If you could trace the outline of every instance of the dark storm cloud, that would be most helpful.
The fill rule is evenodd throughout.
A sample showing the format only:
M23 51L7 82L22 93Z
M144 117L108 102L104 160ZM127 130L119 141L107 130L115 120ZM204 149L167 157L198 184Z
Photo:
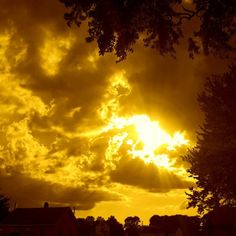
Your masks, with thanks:
M96 203L103 201L113 201L121 199L118 195L114 194L101 190L90 190L85 186L69 187L59 184L53 183L39 179L34 179L17 173L10 175L0 175L1 186L1 190L4 190L4 194L10 197L12 204L16 202L18 207L42 206L43 202L47 201L53 205L60 205L67 204L71 206L75 206L77 209L86 210L90 209L94 207Z
M136 186L146 189L152 192L167 192L173 189L177 189L186 188L192 185L192 183L185 180L183 180L172 172L167 170L163 168L159 168L153 164L145 164L144 161L138 158L133 159L133 158L126 157L121 159L117 165L115 170L110 172L110 176L112 181L120 183L129 185Z

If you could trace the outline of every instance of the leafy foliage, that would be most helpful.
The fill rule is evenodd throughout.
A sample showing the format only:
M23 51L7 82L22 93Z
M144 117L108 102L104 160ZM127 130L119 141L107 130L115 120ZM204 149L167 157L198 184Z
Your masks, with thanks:
M199 213L224 205L231 206L236 206L236 120L236 61L230 67L230 71L222 75L214 75L207 79L204 92L198 96L201 110L205 113L205 120L197 136L197 143L195 147L183 158L191 164L191 166L188 171L192 177L196 179L196 188L191 188L191 193L188 194L189 202L189 207L197 207Z
M137 236L139 235L140 227L140 218L137 216L130 216L126 218L125 221L124 227L125 231L128 236Z
M124 236L124 230L122 224L120 224L114 216L110 216L106 221L101 217L99 217L95 220L93 216L88 216L86 219L82 218L77 219L78 228L81 236L92 236L97 234L101 235L118 236ZM97 230L99 225L100 227L99 226L100 229L98 234Z
M122 224L119 223L114 216L110 216L107 220L108 221L106 221L108 225L110 230L109 231L109 235L112 236L124 236L125 234L124 235L124 230Z
M188 49L190 57L193 57L202 47L205 54L211 53L222 56L228 56L229 52L233 50L235 43L232 43L233 36L235 36L236 28L236 24L235 20L236 14L235 0L193 0L193 4L189 4L187 9L185 1L179 0L84 0L60 0L70 11L63 16L70 27L73 23L79 26L84 22L88 22L88 33L87 42L97 41L101 56L108 52L115 51L118 61L125 59L128 52L133 52L133 46L141 37L145 46L156 49L162 55L168 53L175 57L176 48L184 34L188 35L189 39ZM192 26L193 29L191 33L187 32L183 22L194 19L198 19L199 24L193 23Z
M199 235L199 232L200 222L199 218L195 216L177 215L168 216L166 215L164 216L154 215L150 218L149 222L150 222L149 226L154 227L156 226L157 227L168 229L169 228L177 228L179 227L185 232L184 235L189 235L193 236L195 235Z

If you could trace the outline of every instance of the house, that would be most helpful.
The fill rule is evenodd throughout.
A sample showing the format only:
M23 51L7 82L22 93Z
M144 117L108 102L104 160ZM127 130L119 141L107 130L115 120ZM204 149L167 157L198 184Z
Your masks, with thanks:
M183 232L181 228L177 226L173 227L154 226L153 226L142 226L140 234L140 236L183 236Z
M69 207L45 207L43 208L17 208L12 212L1 222L0 227L0 236L78 236L78 229L76 220L73 213Z
M204 235L209 236L235 236L236 234L236 207L231 207L223 206L225 207L220 207L214 210L209 212L203 217L204 227Z

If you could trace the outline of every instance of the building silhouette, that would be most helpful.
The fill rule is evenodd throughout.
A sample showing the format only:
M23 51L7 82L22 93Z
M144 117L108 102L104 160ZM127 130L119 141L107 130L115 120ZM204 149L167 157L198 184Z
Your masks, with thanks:
M74 215L69 207L48 207L48 205L43 208L17 208L12 212L1 222L0 227L0 236L78 236L78 229L76 220Z

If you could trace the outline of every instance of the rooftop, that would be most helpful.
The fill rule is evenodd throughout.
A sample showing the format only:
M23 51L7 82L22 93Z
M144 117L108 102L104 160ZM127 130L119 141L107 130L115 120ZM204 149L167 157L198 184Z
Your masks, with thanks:
M1 225L51 225L56 224L60 217L62 217L67 211L71 212L71 209L68 207L50 207L46 208L18 208L16 209L7 216L1 223Z

